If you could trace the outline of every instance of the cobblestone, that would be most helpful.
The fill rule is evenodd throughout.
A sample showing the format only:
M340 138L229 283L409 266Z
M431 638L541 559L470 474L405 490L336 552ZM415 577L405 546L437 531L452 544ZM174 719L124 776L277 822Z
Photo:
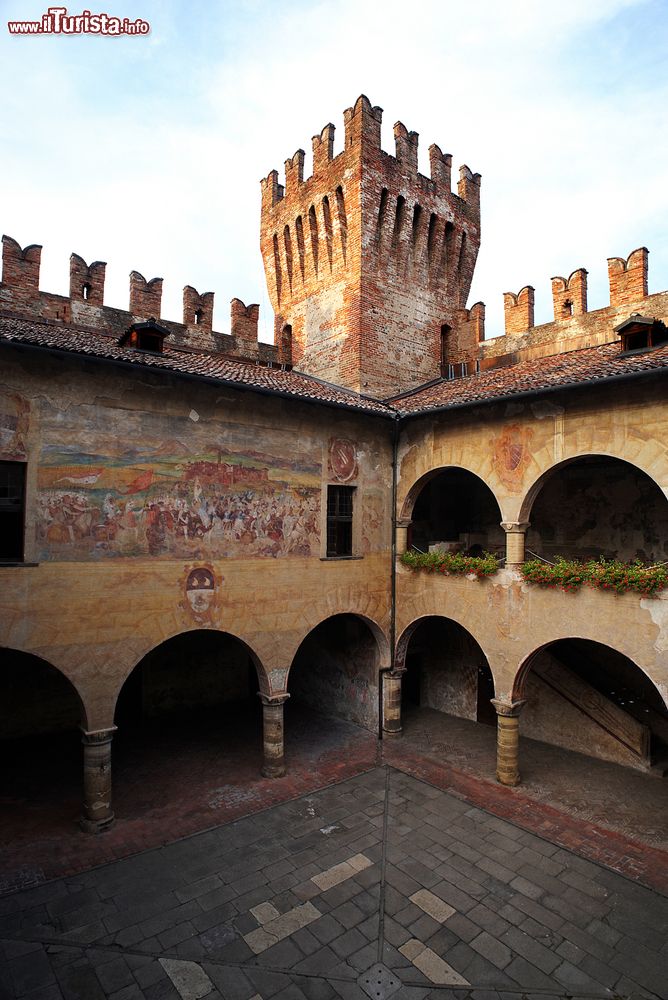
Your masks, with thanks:
M357 997L357 976L380 960L404 981L400 1000L448 1000L449 989L457 986L457 1000L510 1000L514 993L599 997L612 990L622 999L659 997L668 976L665 936L668 926L668 898L561 849L550 853L541 839L394 768L389 770L390 801L384 802L387 768L379 767L330 787L200 835L45 886L21 890L3 902L7 920L0 955L0 988L13 1000L163 1000L182 996L165 969L189 971L191 983L213 983L210 1000L253 1000L331 1000ZM320 833L333 813L344 831L362 829L368 809L381 809L389 840L358 851L359 842ZM289 856L293 844L300 845L299 859ZM487 844L490 855L473 860Z

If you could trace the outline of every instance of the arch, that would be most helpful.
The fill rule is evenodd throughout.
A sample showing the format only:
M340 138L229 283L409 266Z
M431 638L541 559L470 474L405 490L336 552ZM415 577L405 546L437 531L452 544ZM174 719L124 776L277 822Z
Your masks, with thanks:
M577 635L554 639L536 648L521 663L513 684L512 702L525 702L520 723L523 735L594 757L647 771L658 754L663 760L668 759L668 702L658 686L645 669L627 654L608 644Z
M7 668L7 660L14 659L21 673L21 679L25 680L25 672L35 665L51 681L48 706L40 706L48 709L47 714L43 716L44 724L56 726L56 731L60 728L62 703L58 689L66 693L65 698L73 695L79 712L79 719L75 724L87 729L88 723L88 716L84 700L76 685L61 669L37 654L9 647L0 647L0 683L4 680L3 676ZM11 701L5 695L0 701L3 709L8 715L15 715ZM20 720L14 718L14 735L30 735L29 731L19 732ZM30 687L33 703L37 693L32 682ZM4 735L2 724L2 713L0 713L0 735ZM46 733L53 730L48 728L42 731Z
M82 730L87 731L89 727L85 705L77 686L56 666L40 656L17 649L2 647L0 651L0 773L2 777L0 795L3 803L0 819L0 841L17 849L17 835L20 831L21 845L43 842L46 835L71 837L72 823L79 811L81 799L82 764Z
M529 487L522 501L518 518L522 522L530 521L530 516L533 505L538 495L551 476L559 470L583 459L594 458L617 460L645 474L665 496L666 491L649 471L636 462L631 462L628 458L620 456L612 452L599 451L583 453L571 456L551 466L542 472Z
M345 606L341 606L308 626L294 648L292 656L293 661L300 647L306 638L317 628L324 623L336 617L347 615L357 618L366 624L373 635L378 647L379 661L382 665L388 665L390 661L390 642L381 626L370 616L360 611Z
M185 640L185 637L199 635L205 633L212 636L216 635L234 640L245 650L254 667L258 682L260 693L269 694L271 689L266 670L259 656L247 642L228 630L212 629L191 629L177 632L163 639L157 644L143 651L141 655L131 667L120 682L113 699L115 713L121 692L131 676L144 662L150 656L156 654L162 649L176 641Z
M500 505L496 496L488 485L479 475L461 466L451 465L430 470L419 478L409 490L401 509L400 519L412 522L409 543L424 548L433 543L443 543L458 550L471 550L473 554L481 554L483 550L505 551L505 538L501 523L503 519Z
M399 517L402 520L410 520L412 516L413 510L418 497L428 482L443 472L450 470L459 470L463 472L468 473L480 482L493 496L501 513L499 501L494 492L480 475L466 466L452 465L440 466L430 470L425 473L417 480L413 484L408 491L404 500Z
M537 548L540 555L585 558L618 558L626 562L639 558L646 562L662 561L668 554L668 547L663 539L668 538L668 498L654 478L637 465L614 455L598 453L571 457L545 471L529 488L521 506L520 521L530 523L526 543L530 550Z
M394 668L403 672L402 697L404 704L411 701L422 707L432 708L445 714L494 725L495 713L491 701L495 693L494 680L488 658L481 644L469 629L454 618L434 614L419 616L406 626L397 643ZM410 648L422 631L427 646L418 663L410 664Z
M386 645L384 634L377 624L365 616L352 612L344 612L328 616L313 626L301 640L292 660L285 683L290 694L314 711L349 721L375 732L378 726L378 707L382 647Z

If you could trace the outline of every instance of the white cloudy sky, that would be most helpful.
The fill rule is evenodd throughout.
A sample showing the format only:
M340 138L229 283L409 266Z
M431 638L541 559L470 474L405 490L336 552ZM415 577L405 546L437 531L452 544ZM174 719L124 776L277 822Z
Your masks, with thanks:
M67 294L69 253L107 261L106 304L127 308L129 271L164 277L163 317L180 320L183 284L216 292L215 328L228 330L230 298L261 302L263 339L270 339L271 322L258 246L260 178L302 146L309 156L311 136L330 120L337 126L337 150L343 139L342 112L363 92L384 109L383 145L393 152L392 125L397 119L420 133L420 164L427 174L427 148L432 141L482 175L483 242L469 305L482 298L488 308L488 336L502 331L502 292L535 285L537 323L551 319L550 277L584 266L590 271L590 309L607 304L607 256L624 256L641 244L650 248L650 291L668 287L668 6L664 0L299 0L194 0L106 0L101 9L91 0L88 9L150 21L147 38L10 37L6 20L39 19L48 6L43 0L0 0L0 143L0 229L22 243L43 243L41 288Z

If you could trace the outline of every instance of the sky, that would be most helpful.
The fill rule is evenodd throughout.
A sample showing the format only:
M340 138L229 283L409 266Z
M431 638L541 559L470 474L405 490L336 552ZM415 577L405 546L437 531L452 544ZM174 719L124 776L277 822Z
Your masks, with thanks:
M428 175L428 146L434 141L453 156L453 180L463 162L482 175L482 243L469 302L487 303L487 337L503 333L503 293L531 284L536 288L536 324L552 320L550 279L584 266L589 272L589 310L608 305L607 258L649 247L650 292L668 289L668 5L665 0L327 0L237 1L115 0L67 7L69 15L89 11L147 21L151 30L139 36L10 35L6 21L39 20L49 5L43 0L0 0L0 229L23 245L43 244L40 288L68 295L70 254L108 262L104 304L127 309L130 270L164 278L162 318L181 321L183 285L215 292L214 329L228 332L230 299L261 303L260 339L272 340L272 322L259 249L260 179L300 148L306 149L305 176L309 175L311 139L329 121L336 125L335 153L343 147L343 112L362 92L383 109L383 148L394 153L392 125L399 120L420 134L419 166Z

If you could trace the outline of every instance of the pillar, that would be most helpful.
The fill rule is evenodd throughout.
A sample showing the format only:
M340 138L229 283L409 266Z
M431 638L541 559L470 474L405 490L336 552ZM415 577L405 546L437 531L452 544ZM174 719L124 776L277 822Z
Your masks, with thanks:
M398 520L395 524L396 552L397 556L401 556L407 549L407 541L408 529L411 524L411 520Z
M521 565L525 560L525 538L526 532L530 525L529 522L501 522L501 526L506 533L506 567Z
M289 698L289 694L269 695L260 692L259 696L261 700L263 712L263 751L264 757L262 769L262 776L273 778L285 775L284 749L284 703Z
M382 722L382 728L384 736L400 736L402 731L401 710L402 680L405 668L399 669L389 669L382 672L383 697L382 704L383 715Z
M81 828L87 833L100 833L112 825L115 816L111 808L112 788L111 759L111 745L113 734L116 730L114 726L108 729L96 731L83 730L82 741L84 749L84 789L83 812L80 822Z
M521 701L508 703L495 699L491 699L497 713L497 769L496 776L499 783L512 787L520 784L519 763L519 714L525 702Z

